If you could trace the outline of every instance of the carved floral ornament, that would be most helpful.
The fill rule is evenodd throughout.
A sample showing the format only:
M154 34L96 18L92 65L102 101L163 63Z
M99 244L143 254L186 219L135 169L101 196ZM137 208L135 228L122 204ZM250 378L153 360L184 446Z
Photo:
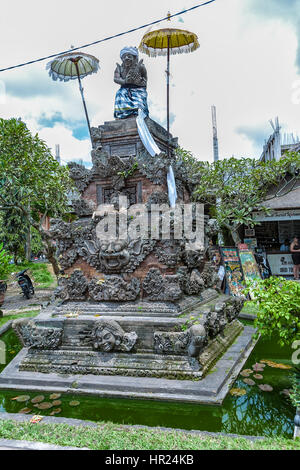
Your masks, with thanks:
M18 319L13 321L12 327L23 345L25 347L42 350L49 350L56 349L61 345L63 331L62 328L52 327L46 327L37 325L35 322L29 319L24 318L22 319Z

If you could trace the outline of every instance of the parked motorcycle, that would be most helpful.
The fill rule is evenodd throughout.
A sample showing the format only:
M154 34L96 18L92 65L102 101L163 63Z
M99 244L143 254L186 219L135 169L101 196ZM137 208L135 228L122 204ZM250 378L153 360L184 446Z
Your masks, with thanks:
M32 282L30 278L27 274L25 274L28 269L26 269L16 274L17 280L18 283L21 288L24 295L27 299L30 299L34 294L34 288Z

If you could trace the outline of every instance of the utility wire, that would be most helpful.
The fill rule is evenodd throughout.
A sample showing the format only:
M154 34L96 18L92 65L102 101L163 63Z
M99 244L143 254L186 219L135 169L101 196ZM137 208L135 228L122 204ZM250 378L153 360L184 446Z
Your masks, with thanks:
M209 0L203 3L198 4L188 9L183 10L177 13L167 16L163 18L141 26L104 38L87 44L58 53L53 54L37 59L16 65L1 69L0 68L0 72L2 72L22 67L49 59L71 52L81 49L85 48L125 35L148 27L177 16L182 15L186 13L201 7L207 5L216 1L217 0Z

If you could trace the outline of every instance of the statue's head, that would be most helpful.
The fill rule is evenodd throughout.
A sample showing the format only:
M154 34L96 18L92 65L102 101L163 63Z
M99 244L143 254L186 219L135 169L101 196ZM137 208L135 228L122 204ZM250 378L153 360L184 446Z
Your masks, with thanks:
M135 47L125 47L121 50L120 55L120 57L123 62L125 66L130 66L134 64L134 63L138 61L138 57L139 57L138 53L138 49Z
M119 325L114 322L104 322L97 325L94 332L94 348L103 352L108 352L112 351L116 347L117 347L121 344L123 333Z

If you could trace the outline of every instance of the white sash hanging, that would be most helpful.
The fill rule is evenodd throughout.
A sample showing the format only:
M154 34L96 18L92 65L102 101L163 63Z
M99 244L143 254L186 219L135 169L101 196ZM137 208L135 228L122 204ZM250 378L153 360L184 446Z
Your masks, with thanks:
M140 108L138 111L138 115L136 119L138 131L140 137L144 146L151 156L153 157L161 153L159 148L153 138L145 122L146 115ZM177 194L174 174L172 166L170 164L167 176L168 195L171 208L174 208L176 203L177 198Z

